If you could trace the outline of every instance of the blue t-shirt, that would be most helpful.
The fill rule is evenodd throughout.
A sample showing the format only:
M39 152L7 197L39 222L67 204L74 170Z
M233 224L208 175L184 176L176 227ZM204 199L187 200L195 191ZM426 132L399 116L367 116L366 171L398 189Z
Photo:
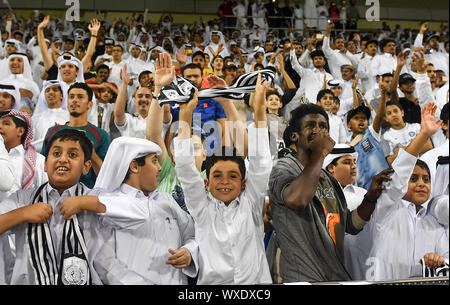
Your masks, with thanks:
M357 185L366 189L367 191L369 188L373 177L383 170L388 168L389 166L384 156L383 148L382 148L380 136L374 131L372 126L368 126L370 127L365 131L364 136L354 148L358 154L357 163L358 172L357 179Z
M193 113L193 117L192 124L194 129L203 129L202 134L207 139L206 143L208 143L206 147L208 155L213 151L215 143L215 137L212 133L216 133L220 141L222 133L219 133L217 127L218 123L215 121L218 119L227 118L223 108L219 103L212 99L205 99L203 100L199 100L198 104ZM171 105L172 122L175 122L179 120L179 108L178 104Z

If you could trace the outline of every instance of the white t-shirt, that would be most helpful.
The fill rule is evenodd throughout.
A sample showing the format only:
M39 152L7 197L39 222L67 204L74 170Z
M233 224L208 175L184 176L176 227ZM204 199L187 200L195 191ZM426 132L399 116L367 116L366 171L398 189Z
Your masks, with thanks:
M383 149L385 156L388 156L394 154L394 148L401 146L407 146L416 136L420 131L420 124L416 123L406 123L405 127L399 130L394 129L390 128L383 133L382 137Z

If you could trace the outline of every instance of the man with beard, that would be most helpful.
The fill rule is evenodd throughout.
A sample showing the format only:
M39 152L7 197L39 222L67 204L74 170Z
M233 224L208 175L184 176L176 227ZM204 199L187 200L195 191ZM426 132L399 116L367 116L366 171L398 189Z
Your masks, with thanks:
M110 136L102 129L88 122L88 111L92 106L93 91L86 83L73 83L68 90L68 109L70 116L68 122L63 125L56 125L53 127L49 128L45 137L41 153L45 154L47 144L51 138L58 130L67 129L74 129L83 131L92 143L93 144L92 159L92 166L87 175L82 175L80 181L88 187L91 188L94 186L98 172L99 172L110 143Z
M122 78L124 81L119 91L114 110L114 123L120 132L121 136L135 137L146 139L146 122L152 99L152 92L150 88L146 87L142 87L137 89L134 94L134 102L137 113L131 114L125 111L127 100L127 84L130 80L130 76L127 72L127 65L124 65L122 72ZM163 139L165 134L171 123L170 107L166 105L163 123Z

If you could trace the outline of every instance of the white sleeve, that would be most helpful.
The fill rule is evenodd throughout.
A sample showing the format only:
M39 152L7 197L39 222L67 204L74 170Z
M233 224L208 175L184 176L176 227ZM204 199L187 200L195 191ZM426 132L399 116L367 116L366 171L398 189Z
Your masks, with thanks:
M292 50L290 52L290 59L292 67L302 79L306 74L307 72L307 70L300 65L296 57L295 52L296 51Z
M3 192L8 192L11 188L15 179L14 173L14 169L9 157L9 155L6 149L4 144L4 140L2 136L0 136L0 178L1 176L0 183L0 191Z
M423 46L423 41L424 35L419 33L416 37L414 41L413 48L415 49Z

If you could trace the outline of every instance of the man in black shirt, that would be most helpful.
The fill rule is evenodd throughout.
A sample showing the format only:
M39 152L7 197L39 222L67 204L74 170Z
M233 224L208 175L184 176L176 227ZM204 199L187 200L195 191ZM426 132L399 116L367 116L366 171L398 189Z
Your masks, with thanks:
M415 79L411 75L407 73L402 73L399 78L399 88L405 96L398 99L400 103L403 107L404 111L404 115L403 120L407 123L421 123L421 110L418 99L414 96L415 84Z

